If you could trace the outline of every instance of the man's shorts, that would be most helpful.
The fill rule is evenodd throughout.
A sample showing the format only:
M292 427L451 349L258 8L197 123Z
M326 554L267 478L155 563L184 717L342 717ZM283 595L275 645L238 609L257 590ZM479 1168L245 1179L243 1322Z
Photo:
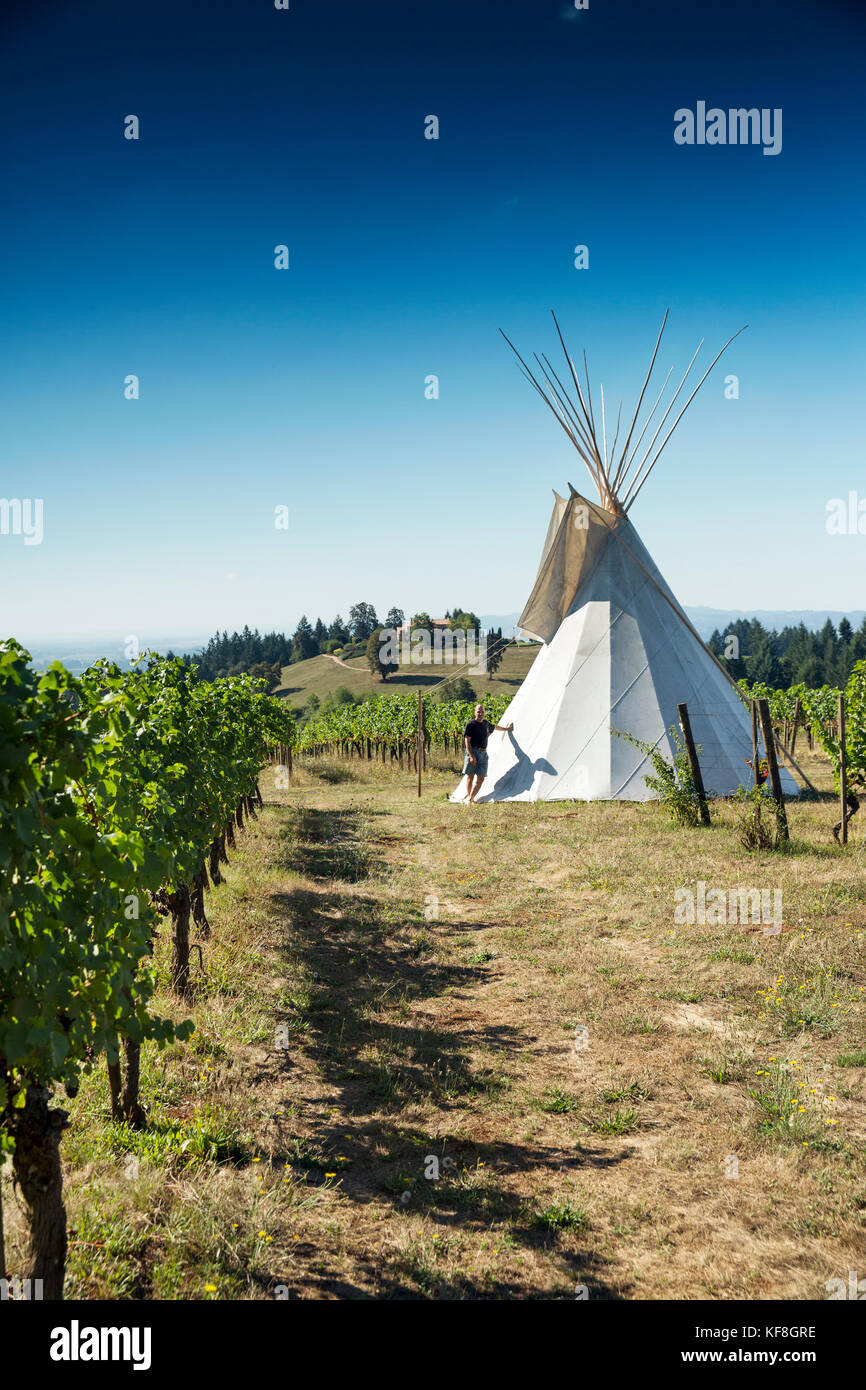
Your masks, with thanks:
M488 754L486 750L475 748L472 749L476 761L474 765L470 762L468 753L465 755L462 775L473 775L486 776L488 767Z

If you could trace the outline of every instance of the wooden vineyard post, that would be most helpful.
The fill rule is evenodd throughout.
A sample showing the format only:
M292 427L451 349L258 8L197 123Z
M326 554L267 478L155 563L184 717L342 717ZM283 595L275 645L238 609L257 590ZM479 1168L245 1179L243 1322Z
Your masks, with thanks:
M839 738L840 774L841 824L839 828L839 840L841 844L847 844L848 836L847 823L848 817L847 794L846 728L846 719L844 699L844 695L840 693L838 701L838 724Z
M769 778L773 795L777 805L777 813L780 839L789 840L789 830L776 753L773 729L768 700L764 697L757 702L767 758Z
M705 825L710 825L710 814L703 783L702 776L692 732L686 703L682 703L677 706L679 720L686 746L690 766L695 787L698 795L700 808L700 820Z
M422 755L424 728L423 699L421 690L419 688L418 695L418 716L417 739L417 756L416 756L418 779L418 797L421 798L422 766L423 757Z
M7 1276L5 1257L5 1244L3 1220L2 1187L2 1183L0 1183L0 1280L5 1280Z
M801 706L799 697L796 697L792 732L791 736L790 751L792 758L795 751L797 733L799 723L801 716Z
M758 722L756 701L752 700L750 702L751 715L752 743L753 757L752 761L754 780L754 784L757 789L760 785L758 747Z

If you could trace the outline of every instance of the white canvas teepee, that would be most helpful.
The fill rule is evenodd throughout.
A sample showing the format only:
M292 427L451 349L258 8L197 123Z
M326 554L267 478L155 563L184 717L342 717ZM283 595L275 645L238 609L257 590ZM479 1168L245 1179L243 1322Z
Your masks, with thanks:
M646 754L622 733L672 756L669 728L677 723L677 704L686 702L707 792L725 796L750 781L751 731L748 711L733 683L696 633L628 519L627 511L682 414L684 406L656 453L652 449L689 372L683 380L640 464L634 466L647 421L630 458L628 452L661 337L661 333L620 459L597 446L588 377L585 396L568 354L565 358L578 395L576 404L546 361L546 392L520 358L525 371L576 445L599 488L601 506L582 498L572 487L568 500L557 495L535 584L520 619L520 629L544 643L529 673L500 723L514 723L512 732L490 735L488 775L477 800L652 799L645 777L654 771ZM782 770L784 791L796 795L798 785ZM451 798L465 799L465 778Z

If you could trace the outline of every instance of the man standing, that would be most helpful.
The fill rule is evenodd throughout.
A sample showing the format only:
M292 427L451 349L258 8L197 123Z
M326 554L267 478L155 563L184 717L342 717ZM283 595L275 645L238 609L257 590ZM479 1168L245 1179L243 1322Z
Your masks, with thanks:
M488 765L487 743L490 733L497 731L510 732L513 728L513 722L507 726L492 725L486 719L483 705L479 704L475 707L474 718L468 722L464 730L464 744L466 752L462 771L467 777L466 788L467 804L474 804L486 774Z

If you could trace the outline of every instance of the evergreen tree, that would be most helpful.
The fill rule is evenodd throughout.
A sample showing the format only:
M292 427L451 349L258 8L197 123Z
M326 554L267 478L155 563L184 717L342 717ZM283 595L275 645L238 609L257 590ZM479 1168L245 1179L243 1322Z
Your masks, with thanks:
M318 654L318 647L310 624L305 615L302 615L292 641L292 652L291 659L293 663L307 659Z
M404 611L398 607L392 607L389 610L384 623L384 627L392 628L396 630L400 628L404 621Z
M774 688L779 688L782 676L781 664L773 649L769 633L762 629L762 635L745 658L746 676L749 681L765 683Z
M709 648L717 657L733 680L739 680L745 677L746 669L743 652L748 636L748 623L741 619L727 627L724 633L714 630L707 644Z
M850 663L852 668L855 663L860 660L866 659L866 618L864 618L862 624L853 635L851 641L849 651Z
M328 633L329 639L343 645L349 640L350 634L339 613L330 626Z
M836 632L829 617L817 637L817 647L823 674L823 683L830 684L834 683L837 661L838 646Z
M349 626L352 638L357 641L366 640L378 625L378 621L374 606L367 603L359 603L351 606L349 614Z

